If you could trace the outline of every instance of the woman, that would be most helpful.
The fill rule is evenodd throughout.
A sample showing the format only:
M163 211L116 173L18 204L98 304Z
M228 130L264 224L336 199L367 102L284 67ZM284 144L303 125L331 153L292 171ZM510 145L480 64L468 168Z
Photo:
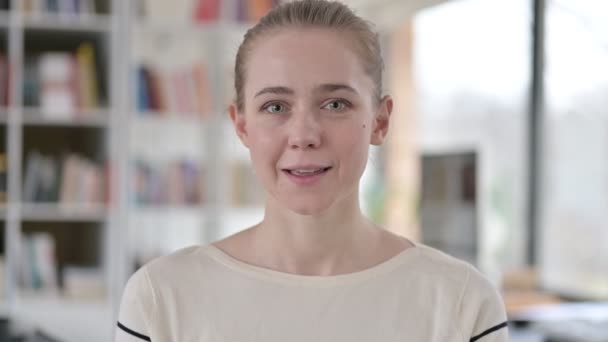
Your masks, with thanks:
M149 263L131 277L124 292L115 341L262 341L266 342L303 341L378 341L385 342L508 341L504 309L499 295L489 282L470 266L426 246L415 244L376 226L361 214L358 196L360 178L366 165L369 144L380 145L387 134L393 104L390 96L382 96L382 61L377 37L368 24L340 3L317 0L305 0L284 4L274 9L247 33L237 55L235 70L236 101L229 109L236 133L250 152L253 167L267 194L264 220L253 227L210 245L187 248Z

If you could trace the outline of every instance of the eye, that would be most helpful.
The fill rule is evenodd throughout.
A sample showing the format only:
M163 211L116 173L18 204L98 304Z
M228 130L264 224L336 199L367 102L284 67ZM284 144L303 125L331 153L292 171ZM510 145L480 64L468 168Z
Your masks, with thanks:
M270 113L279 113L284 112L286 108L285 107L283 104L279 103L270 103L272 104L265 105L262 109L267 112Z
M324 108L327 109L334 111L341 111L347 108L349 106L348 105L345 101L341 100L333 100L325 105Z

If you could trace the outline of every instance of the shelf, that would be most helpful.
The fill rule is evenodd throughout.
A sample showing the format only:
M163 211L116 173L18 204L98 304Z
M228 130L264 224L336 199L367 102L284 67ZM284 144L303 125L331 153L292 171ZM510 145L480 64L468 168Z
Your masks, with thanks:
M84 16L72 15L50 14L46 13L41 15L28 15L23 17L24 27L27 29L32 29L50 31L63 31L92 32L105 33L111 31L111 17L106 15L82 15Z
M130 211L134 214L139 215L179 215L198 216L206 214L207 209L204 204L202 205L142 205L132 206Z
M210 118L210 116L204 116L200 114L194 113L179 113L157 112L149 111L147 112L139 112L133 113L131 117L133 122L138 123L164 124L168 123L181 124L206 124Z
M92 204L69 204L47 203L26 203L21 205L21 213L23 221L41 221L64 222L95 222L104 221L108 214L107 209L104 205Z
M23 110L22 120L25 125L48 126L88 127L98 127L103 128L108 125L110 113L105 110L100 110L81 112L67 116L64 118L54 118L45 116L40 109L28 108Z
M111 341L113 330L108 328L112 322L112 309L108 302L105 298L97 300L75 300L49 296L28 296L20 296L14 314L17 319L26 326L38 327L53 337L65 341Z
M163 34L170 33L180 34L186 32L189 34L207 34L218 30L217 25L218 24L212 23L178 22L180 23L170 22L160 22L156 20L146 19L140 20L132 24L132 30L139 33Z

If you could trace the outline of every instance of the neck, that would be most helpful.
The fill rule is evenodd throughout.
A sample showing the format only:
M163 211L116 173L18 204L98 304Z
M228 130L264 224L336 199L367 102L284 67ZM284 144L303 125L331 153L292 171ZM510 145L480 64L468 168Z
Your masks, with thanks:
M253 231L253 240L256 262L269 268L289 273L308 275L329 275L353 272L369 265L364 265L365 260L369 260L369 255L377 244L380 230L362 214L359 206L358 199L352 199L330 208L323 212L316 215L302 215L286 210L277 203L267 203L265 218Z

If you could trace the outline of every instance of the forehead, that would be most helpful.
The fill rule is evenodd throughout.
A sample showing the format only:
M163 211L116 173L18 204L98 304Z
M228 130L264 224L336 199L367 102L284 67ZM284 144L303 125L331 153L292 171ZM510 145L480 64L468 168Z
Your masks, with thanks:
M364 70L361 57L357 54L353 38L350 34L328 29L306 28L291 28L264 34L253 45L246 63L246 74L245 95L249 98L257 89L274 86L283 86L291 88L297 91L305 91L321 84L346 84L358 90L361 94L373 89L373 82Z

